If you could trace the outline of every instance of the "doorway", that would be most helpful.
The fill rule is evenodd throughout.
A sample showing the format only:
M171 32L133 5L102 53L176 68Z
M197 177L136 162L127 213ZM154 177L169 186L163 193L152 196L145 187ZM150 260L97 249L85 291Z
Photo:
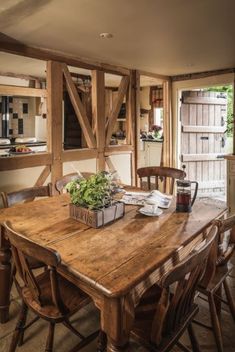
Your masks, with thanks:
M198 181L199 185L198 197L210 197L222 200L226 200L226 163L224 156L232 152L232 145L230 129L232 100L232 86L222 86L193 90L181 91L181 107L180 111L181 131L180 157L181 163L181 167L185 168L188 179Z

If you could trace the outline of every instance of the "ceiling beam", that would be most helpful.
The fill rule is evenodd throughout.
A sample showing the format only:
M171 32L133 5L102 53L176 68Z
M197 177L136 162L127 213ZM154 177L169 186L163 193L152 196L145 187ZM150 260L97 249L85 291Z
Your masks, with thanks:
M139 74L145 76L154 78L159 79L163 81L168 81L170 80L170 76L158 74L156 73L151 73L146 71L140 70L139 69Z
M6 52L12 54L28 57L41 60L50 61L55 61L65 63L70 66L71 66L93 70L99 70L104 71L108 73L120 75L129 75L131 70L113 65L104 63L96 62L89 60L71 56L59 52L46 49L42 49L24 44L0 32L0 51Z
M211 71L207 71L195 73L191 73L178 75L174 76L171 77L172 81L172 82L188 80L203 78L213 76L225 74L229 73L233 73L235 72L235 68L228 68L230 69L215 70Z

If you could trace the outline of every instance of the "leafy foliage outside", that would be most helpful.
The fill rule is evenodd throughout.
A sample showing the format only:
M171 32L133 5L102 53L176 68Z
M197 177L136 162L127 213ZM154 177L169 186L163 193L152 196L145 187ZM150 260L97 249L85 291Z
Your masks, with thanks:
M112 194L111 175L105 172L100 172L91 176L87 179L77 179L70 182L66 185L66 188L70 194L72 204L77 206L81 206L93 210L97 210L107 206L111 205L112 199L111 192Z
M233 89L232 85L227 85L229 86L221 86L211 87L205 90L210 91L224 93L228 94L227 95L227 130L226 132L228 137L232 136L233 132L234 121L233 106Z

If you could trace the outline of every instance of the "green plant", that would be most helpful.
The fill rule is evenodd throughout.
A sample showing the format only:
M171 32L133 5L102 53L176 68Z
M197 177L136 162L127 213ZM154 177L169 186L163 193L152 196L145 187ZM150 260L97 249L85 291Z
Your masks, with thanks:
M228 137L233 135L234 121L233 102L233 94L234 94L232 85L229 85L225 86L221 86L211 87L205 90L214 92L225 93L227 96L227 128L226 132Z
M66 185L66 188L70 194L71 198L71 202L75 205L80 206L91 209L100 209L107 206L111 205L112 198L111 195L112 190L111 183L111 177L108 173L104 172L100 172L91 176L87 179L80 179L74 180L70 182Z

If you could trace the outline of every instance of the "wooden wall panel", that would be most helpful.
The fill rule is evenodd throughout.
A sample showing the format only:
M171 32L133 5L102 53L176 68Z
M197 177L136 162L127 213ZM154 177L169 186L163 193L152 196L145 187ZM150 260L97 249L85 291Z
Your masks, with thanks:
M95 123L96 128L95 129L98 153L97 164L97 171L105 171L105 158L104 154L105 142L105 91L104 76L104 72L99 71L95 70L96 71L92 71L92 110L93 120Z
M51 179L53 186L58 178L59 179L63 175L62 168L62 159L61 161L62 153L62 116L63 84L63 78L62 65L61 63L49 61L47 64L47 79L48 101L48 113L47 117L48 123L48 149L52 154ZM53 192L56 192L55 188Z

